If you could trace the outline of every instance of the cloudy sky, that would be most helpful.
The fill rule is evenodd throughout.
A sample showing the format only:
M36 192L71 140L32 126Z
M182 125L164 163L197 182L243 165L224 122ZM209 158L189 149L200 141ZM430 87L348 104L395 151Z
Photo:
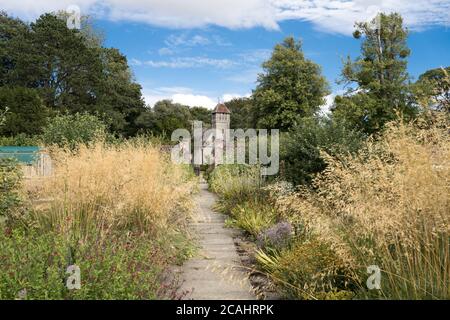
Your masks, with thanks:
M306 56L321 65L334 93L339 93L343 88L335 83L339 76L343 58L349 55L356 57L359 52L359 42L351 37L354 22L370 19L380 11L388 12L395 11L400 12L411 32L408 43L413 51L408 63L411 76L416 77L428 69L450 64L450 0L270 0L38 0L0 0L0 9L26 20L32 20L44 12L63 10L72 5L79 6L82 14L90 14L95 20L96 26L102 30L106 37L106 46L117 47L127 56L138 82L142 85L146 101L150 104L166 97L185 104L213 107L219 99L226 101L234 97L249 95L254 87L261 63L268 58L274 45L290 35L302 39Z

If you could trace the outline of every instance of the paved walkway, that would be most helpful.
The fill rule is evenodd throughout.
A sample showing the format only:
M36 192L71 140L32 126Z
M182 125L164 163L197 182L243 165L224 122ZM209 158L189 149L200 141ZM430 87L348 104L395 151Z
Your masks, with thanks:
M233 299L238 300L255 299L246 273L240 266L240 260L233 241L233 230L224 227L225 216L211 210L216 200L215 195L208 191L206 182L200 185L200 192L196 198L197 208L197 214L193 219L191 226L192 230L197 238L200 247L199 251L195 257L185 263L182 269L182 276L183 282L180 292L189 291L185 299L203 300L207 299L222 300Z

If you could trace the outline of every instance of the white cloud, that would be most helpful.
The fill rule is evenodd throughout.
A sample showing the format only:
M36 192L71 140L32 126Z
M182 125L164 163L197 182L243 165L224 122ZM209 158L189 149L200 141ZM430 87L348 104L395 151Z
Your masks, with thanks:
M332 93L325 97L326 101L324 105L321 106L320 110L320 114L325 116L330 114L331 112L331 108L333 105L335 97L339 95L344 95L346 92L346 90L337 90L337 91Z
M220 36L216 35L213 35L212 38L214 44L216 45L225 47L226 46L231 46L232 44L232 43L224 39Z
M210 109L214 108L217 104L217 101L207 96L202 95L188 94L174 94L171 98L174 102L193 107L194 106L202 106L207 108Z
M249 50L242 52L244 53L239 54L239 58L243 61L249 63L260 63L270 58L272 54L273 49L252 49L254 50Z
M253 67L242 71L233 75L226 77L226 80L240 84L247 84L245 85L251 84L255 84L259 73L261 73L261 69L259 68Z
M165 44L169 47L185 46L192 47L199 45L207 45L211 43L211 42L208 38L201 35L195 35L189 38L186 34L182 34L178 35L172 34L165 40Z
M185 87L179 86L176 86L172 87L160 87L156 89L157 91L170 94L188 93L192 93L192 89Z
M247 98L251 96L250 92L244 95L242 95L235 93L227 93L222 95L222 99L220 99L224 102L227 102L237 98L241 98L245 97Z
M332 105L333 105L334 101L335 98L337 94L335 93L333 93L325 97L326 101L324 105L320 107L320 114L325 116L330 114Z
M218 103L217 99L203 95L187 94L174 94L171 98L174 102L186 105L193 107L194 106L201 106L205 107L209 109L213 109ZM223 102L227 102L235 98L248 97L250 96L250 94L242 95L234 93L226 93L221 96L220 101Z
M98 0L42 0L38 1L34 0L23 0L19 1L9 0L0 0L0 6L1 10L5 10L6 12L14 14L26 19L33 19L37 17L41 14L47 12L55 12L61 10L65 10L71 5L78 5L81 9L82 13L91 12L98 3Z
M0 7L9 12L27 18L33 18L44 12L61 10L67 8L71 4L79 5L83 13L112 20L122 20L140 22L158 26L174 28L194 28L215 25L233 29L254 27L259 26L268 29L279 29L278 23L285 20L294 19L309 21L315 25L317 29L327 32L335 32L347 34L352 30L355 21L368 20L378 9L386 12L397 11L403 15L408 26L413 29L419 29L435 25L450 26L450 2L446 0L290 0L189 0L87 0L0 0ZM203 41L199 38L193 41Z
M213 59L213 58L198 56L200 57L182 57L172 58L168 60L158 60L160 61L150 60L143 61L136 59L131 59L130 61L132 65L140 66L144 65L149 67L158 68L171 68L175 69L184 68L192 68L213 67L221 69L227 69L232 67L236 65L234 61L227 59Z
M129 62L131 66L142 66L143 62L137 59L133 58L129 60Z
M166 55L170 55L174 54L174 51L172 49L165 47L158 49L158 51L159 55L163 55L162 56Z
M400 12L404 18L406 25L416 30L435 25L439 25L450 26L450 2L447 0L417 0L413 1L407 0L334 0L330 1L318 0L277 0L277 16L279 20L294 19L306 20L311 22L315 25L317 29L325 32L336 33L350 34L353 29L354 22L359 21L366 21L373 18L379 12Z
M146 66L154 68L170 68L174 69L189 68L199 68L206 67L222 69L229 69L239 67L239 72L238 74L227 77L227 80L239 83L252 83L256 81L257 74L261 70L254 65L259 65L270 57L272 51L268 49L257 49L253 50L248 50L239 54L235 55L233 59L221 59L211 58L207 56L179 57L169 57L164 60L141 60L134 58L130 59L130 64L133 66ZM162 48L157 52L162 56L174 55L176 52L168 48Z
M202 106L212 110L216 106L218 102L216 97L212 97L208 95L203 93L195 92L192 89L184 87L160 87L155 89L144 89L143 92L144 99L147 105L153 106L157 102L165 99L169 99L174 102L193 107L194 106ZM250 93L243 95L236 93L225 93L220 96L220 101L227 102L235 98L245 97L249 97Z
M145 102L147 106L151 106L152 108L156 102L167 99L170 99L170 97L157 95L149 94L143 94L143 97Z
M160 55L171 55L183 52L188 51L193 48L199 46L229 46L232 44L221 37L217 35L213 35L209 37L197 34L191 36L188 32L184 32L180 34L172 34L168 36L164 42L165 46L158 50Z
M119 0L104 0L110 5L109 15L111 19L120 20L126 19L154 24L159 26L181 28L190 28L201 27L213 24L233 29L240 28L247 28L257 26L262 26L269 29L277 29L278 25L275 19L273 7L271 1L253 0L229 0L225 1L219 0L192 0L188 1L182 0L131 0L127 1Z

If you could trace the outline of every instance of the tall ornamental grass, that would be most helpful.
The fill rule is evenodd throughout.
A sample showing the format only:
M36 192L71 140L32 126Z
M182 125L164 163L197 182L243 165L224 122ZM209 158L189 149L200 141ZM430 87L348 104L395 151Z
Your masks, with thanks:
M448 120L437 121L434 125L408 124L392 124L378 141L368 142L357 155L338 160L327 156L327 169L314 181L315 191L304 190L278 199L277 206L279 213L296 225L301 225L311 238L329 245L345 267L356 272L360 288L356 292L356 297L363 298L414 299L450 299L450 141ZM367 269L371 265L377 265L381 270L381 290L370 290L366 287Z
M127 230L139 233L156 233L184 221L190 205L190 195L194 185L186 168L172 164L168 156L164 155L155 147L139 142L128 142L113 146L105 146L99 143L91 147L81 146L76 153L63 149L56 149L53 155L56 165L54 176L36 181L29 181L28 189L33 203L33 215L40 226L58 230L62 232L75 231L83 235L89 227L95 227L103 232Z

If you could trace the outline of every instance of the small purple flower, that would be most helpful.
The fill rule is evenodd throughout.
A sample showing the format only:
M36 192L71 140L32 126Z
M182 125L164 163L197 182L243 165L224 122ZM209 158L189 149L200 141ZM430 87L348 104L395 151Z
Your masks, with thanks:
M263 231L258 235L257 239L257 243L260 248L269 247L276 249L280 249L287 246L292 238L293 230L292 225L288 222L279 222L273 226Z

